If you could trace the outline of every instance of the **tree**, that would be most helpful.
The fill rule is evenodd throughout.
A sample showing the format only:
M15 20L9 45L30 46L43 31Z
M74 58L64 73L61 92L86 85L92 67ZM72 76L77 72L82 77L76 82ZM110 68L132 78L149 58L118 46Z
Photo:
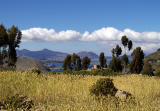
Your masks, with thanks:
M131 50L133 45L131 40L129 40L128 43L128 50L130 51Z
M71 61L75 66L76 62L76 58L78 57L78 54L77 56L74 52L72 56L71 54Z
M126 66L128 65L129 61L128 56L125 54L124 54L121 59L121 62L123 66L123 67L124 70L122 71L126 72Z
M129 61L128 56L125 54L124 54L121 59L121 60L124 65L128 65Z
M78 71L82 69L81 61L80 56L77 60L77 69L76 70Z
M145 62L143 68L141 72L142 74L150 76L154 76L152 67L150 63L149 62Z
M117 58L118 57L119 57L120 54L121 56L122 50L121 48L118 44L114 50Z
M7 32L3 24L1 24L0 27L0 47L2 47L2 46L7 44L8 38Z
M130 64L130 71L133 73L140 73L143 67L144 62L143 64L144 55L143 50L142 51L141 47L138 47L132 52L131 57L132 55L132 60Z
M112 52L112 57L115 57L115 49L113 48L111 52Z
M118 45L117 44L115 50L113 47L112 52L112 60L110 61L109 68L115 72L119 72L123 70L122 69L121 61L118 57L121 55L122 51L121 47ZM116 58L115 56L116 53Z
M73 65L73 69L76 70L81 70L81 60L79 56L77 54L73 53L73 55L71 57L71 62Z
M67 55L64 61L63 66L64 70L71 70L71 55Z
M126 53L126 47L128 44L128 40L127 36L123 35L125 36L122 36L121 41L123 45L125 50L125 55Z
M122 70L121 60L119 58L115 57L114 56L110 62L109 67L109 68L115 72L121 72Z
M122 58L122 60L121 58L123 65L125 73L126 71L126 67L129 61L127 56L126 53L126 49L127 45L128 47L129 52L132 48L132 44L133 45L131 40L128 39L127 36L122 36L121 40L122 44L124 47L125 53Z
M2 48L7 45L8 37L7 32L3 24L1 24L0 27L0 65L3 65L3 61Z
M106 59L103 52L101 52L99 57L100 67L103 69L106 65Z
M8 49L9 56L8 65L10 66L14 66L17 60L16 50L17 46L18 48L21 41L22 34L21 31L18 29L19 28L13 25L9 30L8 28L8 39L9 51Z
M82 68L85 70L87 70L89 65L90 65L90 58L86 57L84 57L82 61Z
M8 66L15 66L15 64L17 60L16 48L18 48L21 41L22 35L21 31L18 29L19 28L13 25L10 29L6 30L4 26L1 23L0 28L0 65L3 65L3 60L6 59L7 56L8 60L6 63L8 63Z

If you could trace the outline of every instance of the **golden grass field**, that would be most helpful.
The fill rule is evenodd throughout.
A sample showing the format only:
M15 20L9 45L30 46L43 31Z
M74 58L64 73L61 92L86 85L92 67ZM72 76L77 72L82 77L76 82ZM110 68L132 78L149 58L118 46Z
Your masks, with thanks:
M17 94L22 94L27 96L33 100L35 104L35 106L45 111L101 111L151 111L160 110L160 77L152 77L137 75L131 74L133 75L124 75L111 77L115 85L119 89L124 90L132 94L135 98L135 104L132 103L134 102L120 103L118 105L111 99L106 101L98 100L91 96L89 90L92 85L100 78L103 76L82 76L66 75L60 74L62 75L44 75L46 74L38 75L33 73L21 72L13 72L10 71L6 72L0 72L0 101L2 101L8 97Z

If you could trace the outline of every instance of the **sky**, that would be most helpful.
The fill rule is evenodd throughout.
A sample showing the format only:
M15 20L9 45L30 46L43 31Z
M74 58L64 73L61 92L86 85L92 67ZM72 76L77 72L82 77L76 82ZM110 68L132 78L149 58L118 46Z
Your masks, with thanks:
M124 34L131 40L133 41L133 49L139 46L143 49L146 54L151 53L157 50L160 46L160 10L160 0L0 0L0 23L5 25L6 28L10 28L13 24L17 26L22 32L22 42L20 45L20 49L39 50L46 48L54 51L58 51L70 53L82 51L91 51L97 53L104 52L107 56L111 54L111 49L117 45L115 44L121 44L121 38Z

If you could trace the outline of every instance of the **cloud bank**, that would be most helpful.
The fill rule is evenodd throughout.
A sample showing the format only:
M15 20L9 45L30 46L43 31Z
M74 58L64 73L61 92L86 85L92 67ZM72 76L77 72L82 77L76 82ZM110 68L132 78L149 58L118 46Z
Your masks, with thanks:
M48 42L67 41L73 41L92 42L98 42L106 45L115 45L116 43L120 43L121 38L124 34L125 35L130 39L133 41L135 48L136 46L140 46L146 51L151 51L160 47L160 32L137 32L133 30L129 29L125 29L122 31L112 27L106 27L94 31L90 33L87 31L83 33L73 30L69 30L57 32L53 29L41 28L31 28L26 30L22 30L23 37L22 41L27 42L31 41L40 42Z

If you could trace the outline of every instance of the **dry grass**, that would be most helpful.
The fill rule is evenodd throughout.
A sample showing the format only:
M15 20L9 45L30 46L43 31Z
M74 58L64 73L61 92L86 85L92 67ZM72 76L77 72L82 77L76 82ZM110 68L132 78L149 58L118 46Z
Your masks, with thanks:
M135 98L135 105L133 102L123 103L118 103L111 99L104 102L103 100L96 100L94 97L90 96L89 88L90 88L92 84L96 82L102 76L84 76L62 75L44 75L30 74L26 72L20 73L22 72L0 72L0 102L9 96L12 96L16 94L22 94L27 96L31 98L34 102L36 108L37 106L43 110L68 111L115 111L132 111L130 110L137 111L145 111L160 110L160 77L151 77L136 75L128 75L111 77L116 87L119 89L127 91L132 94Z

